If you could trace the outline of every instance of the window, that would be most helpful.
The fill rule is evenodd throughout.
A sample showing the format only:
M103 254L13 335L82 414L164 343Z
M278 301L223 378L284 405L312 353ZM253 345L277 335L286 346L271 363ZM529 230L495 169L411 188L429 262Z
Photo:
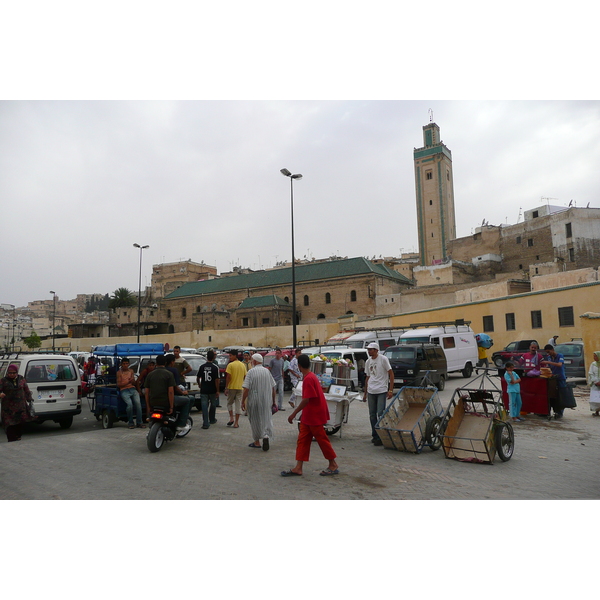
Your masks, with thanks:
M537 211L533 211L532 216L532 218L538 218L539 216L539 212Z
M246 318L242 318L242 325L243 327L247 327L249 324L249 318L245 317Z
M534 310L536 311L531 311L531 320L532 328L534 329L538 328L536 329L542 328L542 314L540 310Z
M125 310L123 314L125 316L127 316L127 312Z
M571 223L567 223L566 225L565 223L566 236L567 238L571 238L572 236L572 225Z
M483 331L486 332L493 332L494 330L493 316L484 316L483 319Z
M326 304L330 304L331 302L331 294L326 292L325 299Z
M308 306L309 304L309 299L308 295L305 295L304 298L304 306Z
M357 300L356 290L352 290L350 293L350 300L354 302Z
M269 324L270 320L267 316L266 318L262 318L262 322L263 326L265 324Z
M517 244L521 244L522 240L521 236L517 236L516 238L516 242Z
M431 206L432 206L433 203L431 199L429 202L430 207Z
M450 174L448 169L446 173L447 175L447 179L449 182L450 178Z
M515 313L507 313L505 314L506 324L506 330L508 331L517 329L516 328Z
M533 247L534 243L534 240L531 238L530 237L527 241L528 248L529 247Z
M426 171L426 180L431 180L433 178L432 171L430 170L428 171Z
M167 309L167 318L169 318L170 320L171 316L171 309Z
M558 308L559 326L564 327L570 327L574 326L574 314L572 305L571 307L566 307Z
M523 265L521 264L519 264L519 270L522 270L523 269Z
M185 318L187 316L187 312L186 308L182 308L181 314L182 318Z
M284 297L284 299L288 304L289 302L289 297L285 296L287 297Z
M325 315L323 313L319 313L321 314L318 314L317 319L325 319Z
M569 248L569 258L570 262L575 262L575 252L574 248Z
M201 312L201 306L198 305L196 308L196 312L199 313Z
M448 349L455 348L455 339L452 337L444 337L446 338L442 338L443 343L443 347L444 349Z

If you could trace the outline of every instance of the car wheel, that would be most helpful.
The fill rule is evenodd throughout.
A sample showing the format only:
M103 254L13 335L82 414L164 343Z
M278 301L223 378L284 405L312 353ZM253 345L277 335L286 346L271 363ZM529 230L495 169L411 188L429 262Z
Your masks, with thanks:
M70 428L73 422L73 417L71 414L71 416L63 418L58 422L61 429L66 429Z
M445 378L442 374L440 377L439 383L438 381L436 388L437 386L438 391L443 391L445 388Z
M467 378L471 377L473 371L473 367L471 363L467 363L464 368L461 372L464 378Z

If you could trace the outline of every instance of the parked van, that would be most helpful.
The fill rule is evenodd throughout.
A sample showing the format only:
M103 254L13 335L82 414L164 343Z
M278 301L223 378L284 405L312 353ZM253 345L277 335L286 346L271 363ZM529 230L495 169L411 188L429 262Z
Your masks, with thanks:
M427 373L429 379L440 391L444 389L447 376L447 361L442 348L437 344L422 343L418 344L413 343L389 347L382 353L388 358L394 374L394 387L413 386L422 386L428 383L424 379Z
M47 420L51 420L59 424L61 428L66 429L72 425L74 415L81 413L82 384L78 366L74 358L67 355L45 354L13 354L0 358L0 377L5 377L8 365L15 364L18 368L18 374L25 378L32 394L37 423L42 423Z
M429 343L441 345L446 357L448 373L460 371L465 378L471 377L474 368L478 360L477 342L473 330L467 325L457 325L453 323L435 323L429 327L417 328L407 331L400 336L400 344Z
M379 349L383 352L387 347L399 344L400 337L407 329L390 329L388 330L382 330L362 331L354 334L343 341L344 344L354 348L361 348L366 349L369 343L376 342L379 344Z
M345 349L328 350L324 350L320 353L328 359L342 359L351 361L354 367L350 372L350 384L346 386L352 391L357 390L360 384L361 388L364 382L364 372L366 360L369 358L368 352L365 350L350 348ZM333 372L333 368L328 367L326 372Z

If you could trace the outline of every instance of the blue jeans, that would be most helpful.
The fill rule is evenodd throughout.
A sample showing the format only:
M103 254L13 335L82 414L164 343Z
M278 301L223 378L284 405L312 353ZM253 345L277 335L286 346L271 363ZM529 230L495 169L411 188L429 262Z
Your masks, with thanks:
M520 391L511 392L508 392L509 400L509 409L511 418L516 418L520 417L520 414L522 406L522 400L521 396Z
M201 394L200 396L201 408L203 416L203 427L208 427L212 424L216 422L215 416L216 408L218 403L216 394Z
M141 425L143 423L142 418L142 408L139 394L136 388L128 388L119 391L122 399L125 403L128 422L129 425L133 425L133 408L135 404L136 418L137 425Z
M373 439L380 439L375 427L385 408L387 396L387 392L381 392L383 393L373 394L369 393L367 394L369 417L372 429L372 435Z
M276 380L276 391L277 395L278 407L280 410L282 407L283 399L284 385L284 381L283 377L278 380Z
M176 423L176 427L185 427L190 412L191 404L193 400L187 396L181 395L176 395L174 399L174 409L175 411L179 410L180 412L179 417Z

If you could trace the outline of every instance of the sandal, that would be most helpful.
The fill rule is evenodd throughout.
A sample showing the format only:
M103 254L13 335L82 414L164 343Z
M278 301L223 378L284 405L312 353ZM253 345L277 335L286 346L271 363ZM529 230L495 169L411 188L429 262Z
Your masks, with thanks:
M283 477L296 476L302 476L302 474L297 473L291 470L285 470L287 471L283 471L279 474Z
M256 445L253 443L252 443L248 445L250 446L248 447L253 448L261 448L261 446L260 445Z
M339 469L332 470L328 468L328 469L321 471L320 474L322 476L328 476L335 475L339 474Z
M131 424L132 425L128 425L128 428L131 429L135 429L135 425Z

